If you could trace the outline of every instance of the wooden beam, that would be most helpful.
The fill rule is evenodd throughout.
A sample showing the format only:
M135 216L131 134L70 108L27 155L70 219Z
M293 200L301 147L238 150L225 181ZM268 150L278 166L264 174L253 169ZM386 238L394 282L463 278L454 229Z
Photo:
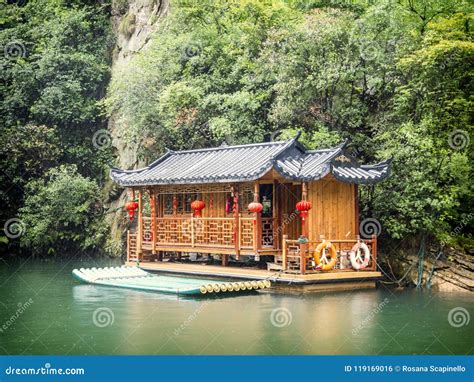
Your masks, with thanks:
M371 268L374 271L376 271L377 267L377 237L378 236L374 235L372 237L372 250L373 264Z
M354 193L355 213L355 234L356 238L360 233L359 232L359 204L358 185L356 184L354 184Z
M226 267L227 265L228 267L228 258L229 256L225 254L224 254L222 255L221 256L222 266Z
M195 245L195 235L194 220L194 216L192 213L190 218L191 230L191 245L194 249Z
M154 255L156 254L157 232L157 221L156 223L157 215L157 209L156 196L153 189L149 189L150 206L151 214L151 221L152 243L152 254Z
M280 184L278 180L274 180L274 186L273 190L274 194L274 209L276 218L274 220L275 224L273 233L274 247L276 249L280 249L280 245L281 243L279 237L279 233L283 233L282 226L282 208L281 204L282 202L277 191L280 187Z
M143 226L143 192L140 188L138 191L138 223L137 244L137 257L139 260L142 253L142 248Z
M239 260L240 258L240 227L239 204L239 192L238 185L233 185L232 188L233 206L234 228L234 243L236 255L236 259Z
M173 194L173 203L172 201L173 215L175 216L177 215L177 211L178 203L176 194Z
M282 270L286 270L287 268L287 245L286 240L288 239L288 235L282 235Z
M131 261L130 260L130 232L131 231L127 230L127 262Z
M307 244L300 244L300 272L301 274L305 274L306 270L306 253L308 246ZM302 219L302 236L306 238L307 239L309 239L308 234L308 225L307 216L304 222ZM303 181L302 186L302 198L303 200L307 200L307 183Z
M261 213L255 213L254 225L253 226L254 235L253 239L254 241L253 246L256 253L262 248L262 226ZM259 202L260 200L260 184L258 180L254 182L254 202Z

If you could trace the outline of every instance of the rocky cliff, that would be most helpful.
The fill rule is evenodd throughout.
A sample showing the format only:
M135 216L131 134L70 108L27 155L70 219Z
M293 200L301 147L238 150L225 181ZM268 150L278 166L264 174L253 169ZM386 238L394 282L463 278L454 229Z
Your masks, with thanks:
M112 22L115 39L115 45L113 49L113 56L111 73L112 77L119 75L123 66L127 64L137 53L146 48L151 35L159 23L163 21L169 11L169 0L114 0L112 7ZM127 199L126 191L110 183L106 186L110 199L110 215L111 237L108 244L108 252L116 257L124 254L123 237L126 229L122 207ZM113 144L117 151L117 167L130 169L142 166L137 156L137 147L125 141L121 135L121 131L117 128L113 114L108 123L108 128L112 137Z

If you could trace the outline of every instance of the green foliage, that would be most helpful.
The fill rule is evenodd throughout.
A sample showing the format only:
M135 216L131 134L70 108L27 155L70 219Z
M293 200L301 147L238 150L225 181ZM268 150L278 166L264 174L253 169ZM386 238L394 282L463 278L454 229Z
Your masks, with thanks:
M281 2L271 7L260 1L236 1L177 2L169 21L160 26L146 51L141 53L112 80L107 101L109 113L117 118L125 136L131 140L144 142L143 152L150 160L166 147L180 149L219 144L225 140L229 143L259 142L274 129L267 117L273 93L271 87L273 80L264 73L258 61L261 52L274 29L290 25L301 15Z
M110 15L127 15L129 5L127 0L114 0L111 4L86 1L31 0L22 6L2 6L0 42L9 53L1 56L0 159L4 220L17 215L18 208L31 229L22 244L40 250L65 247L92 248L102 242L102 218L90 212L87 197L96 196L113 155L110 147L98 149L93 143L94 134L105 127L102 105L112 119L119 135L141 147L140 156L150 162L166 149L186 149L217 145L256 142L293 137L299 129L303 132L301 139L309 148L329 147L349 138L349 151L367 163L393 157L393 176L375 187L362 187L362 215L379 218L387 236L396 240L422 232L432 234L444 242L473 247L466 233L472 230L473 219L466 219L466 211L472 211L472 128L474 51L471 4L461 0L358 0L349 2L333 0L287 1L234 0L172 1L171 14L153 25L156 29L146 47L116 72L104 99L104 89L109 80ZM37 193L49 199L45 189L57 194L60 189L77 197L77 202L63 200L61 206L49 206L44 210L58 217L63 207L71 216L71 220L51 219L35 210L40 204ZM124 34L134 33L133 13L123 17L119 27Z
M21 245L42 254L60 253L65 250L93 250L103 243L107 231L101 219L96 218L102 216L99 187L95 181L81 176L77 171L77 167L73 165L68 165L50 169L42 178L27 183L24 206L20 210L19 217L25 228L25 232L21 239Z
M387 235L397 239L423 232L431 233L442 239L472 206L473 189L470 183L472 157L468 149L450 146L454 132L459 131L467 137L472 136L472 67L473 63L472 16L468 2L454 0L376 1L215 1L192 2L183 0L174 2L172 15L157 31L146 50L142 51L111 83L106 103L110 114L118 117L118 125L129 139L143 143L143 156L152 161L165 147L181 149L228 143L242 143L292 137L298 129L304 131L301 140L310 148L335 146L344 139L350 139L349 150L366 163L393 157L393 175L378 186L362 188L363 215L379 218ZM465 225L464 233L472 226L471 222Z
M106 126L98 101L103 95L109 76L110 24L106 6L100 2L80 1L53 1L31 0L18 5L1 3L0 17L3 27L0 33L0 44L2 48L0 59L1 72L0 133L0 179L2 186L0 195L4 207L0 214L3 221L15 216L25 200L25 186L43 182L49 170L63 163L75 163L80 174L92 177L97 184L102 183L112 158L111 148L98 149L93 142L94 133ZM49 232L50 238L59 236ZM35 246L36 239L29 242Z

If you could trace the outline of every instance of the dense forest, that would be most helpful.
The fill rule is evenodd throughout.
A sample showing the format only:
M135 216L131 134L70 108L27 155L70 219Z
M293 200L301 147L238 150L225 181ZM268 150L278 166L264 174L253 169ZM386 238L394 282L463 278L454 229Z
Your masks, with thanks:
M416 253L421 241L437 247L472 252L474 243L470 234L473 230L472 142L473 76L474 52L472 7L467 1L449 0L312 0L229 0L173 0L166 15L148 21L154 28L147 45L111 75L117 32L133 34L135 18L128 10L131 1L43 0L1 1L0 41L3 51L1 61L0 172L3 232L0 236L1 251L15 253L57 254L74 251L119 255L121 248L110 241L108 218L111 201L120 194L108 181L108 169L117 162L118 153L107 130L109 117L123 140L137 146L142 163L150 163L167 149L181 149L285 139L303 130L302 141L310 148L329 147L349 139L348 153L368 164L393 157L391 177L378 185L361 188L361 215L379 221L382 252L388 253L403 241ZM111 22L112 14L121 18L118 27Z

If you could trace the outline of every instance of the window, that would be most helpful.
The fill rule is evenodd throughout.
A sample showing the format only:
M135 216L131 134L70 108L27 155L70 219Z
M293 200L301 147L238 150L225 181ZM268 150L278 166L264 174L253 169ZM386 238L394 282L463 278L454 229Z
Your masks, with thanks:
M174 203L176 203L176 214L189 214L193 212L191 208L191 203L198 198L198 193L184 193L182 194L166 194L164 198L164 206L163 210L165 215L172 215L174 212Z

